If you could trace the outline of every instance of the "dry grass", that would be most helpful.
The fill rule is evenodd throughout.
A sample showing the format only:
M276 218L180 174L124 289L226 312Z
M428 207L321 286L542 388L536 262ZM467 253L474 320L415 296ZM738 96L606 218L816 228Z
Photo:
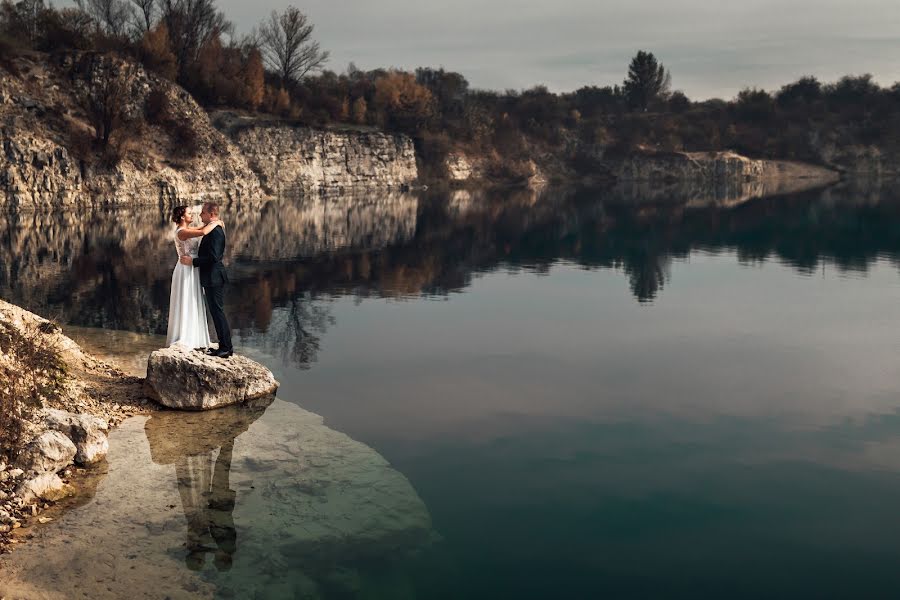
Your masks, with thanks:
M40 407L44 401L53 401L63 392L67 368L53 334L59 331L59 327L50 322L38 323L25 323L18 327L7 324L0 326L0 401L0 454L11 459L19 447L24 430L24 420L30 412Z

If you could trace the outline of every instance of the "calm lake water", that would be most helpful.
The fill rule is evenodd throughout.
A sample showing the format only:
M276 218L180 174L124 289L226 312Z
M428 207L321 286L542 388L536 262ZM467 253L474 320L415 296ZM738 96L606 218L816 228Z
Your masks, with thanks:
M392 195L322 200L281 200L223 215L229 228L231 287L226 304L242 350L273 368L282 384L274 404L190 417L169 413L131 420L114 433L109 462L83 501L10 557L10 568L38 589L62 597L113 597L129 589L135 597L307 598L897 598L900 587L900 195L890 189L848 186L768 198L645 197L582 191ZM26 213L0 216L0 296L73 327L75 337L110 355L143 356L165 333L169 280L176 256L163 210Z

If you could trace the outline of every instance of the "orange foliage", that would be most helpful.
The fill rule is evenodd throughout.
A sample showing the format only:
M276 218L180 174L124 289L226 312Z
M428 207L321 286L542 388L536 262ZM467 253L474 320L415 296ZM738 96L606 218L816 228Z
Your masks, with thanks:
M403 130L414 130L422 126L433 115L434 107L434 101L431 91L427 88L417 83L414 74L393 71L380 78L376 81L375 100L376 108L386 122L394 125Z
M254 49L250 51L245 68L244 77L243 100L244 104L250 109L255 110L259 108L262 103L264 98L265 86L264 77L265 73L261 54L258 50Z
M141 44L142 63L149 69L170 80L174 80L177 75L178 67L176 57L172 51L168 30L164 22L144 34Z
M367 104L364 97L361 96L355 100L352 105L352 121L357 124L365 124L367 117Z

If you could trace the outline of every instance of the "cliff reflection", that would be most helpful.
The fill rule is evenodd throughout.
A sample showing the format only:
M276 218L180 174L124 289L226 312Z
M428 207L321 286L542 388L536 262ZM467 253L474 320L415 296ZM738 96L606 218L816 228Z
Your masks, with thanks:
M652 302L668 282L671 263L697 251L734 251L743 263L775 258L803 272L812 272L825 261L844 271L863 270L879 256L900 257L900 240L892 223L900 222L900 193L891 188L857 183L760 199L758 189L716 190L705 196L697 191L663 187L639 197L622 188L604 192L578 191L449 192L417 196L402 194L365 198L278 200L256 207L223 212L229 225L231 281L227 308L241 335L259 336L284 359L302 367L314 361L323 335L332 322L328 299L338 295L398 297L459 292L468 286L474 274L501 268L542 272L561 259L589 268L622 270L637 301ZM170 275L174 260L170 225L161 209L135 209L79 216L63 212L0 214L0 293L12 301L70 324L156 333L165 332Z

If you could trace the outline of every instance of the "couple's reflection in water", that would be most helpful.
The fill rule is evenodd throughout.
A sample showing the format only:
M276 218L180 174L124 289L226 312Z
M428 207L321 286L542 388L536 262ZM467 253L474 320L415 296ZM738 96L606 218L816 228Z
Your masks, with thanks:
M215 568L220 571L230 570L237 547L237 537L233 515L237 493L230 486L230 473L235 440L257 420L274 400L273 396L244 405L224 408L209 412L181 413L164 412L149 418L145 425L145 433L149 443L153 461L158 464L174 465L182 506L187 522L186 556L185 561L187 568L197 571L204 569L210 554Z

